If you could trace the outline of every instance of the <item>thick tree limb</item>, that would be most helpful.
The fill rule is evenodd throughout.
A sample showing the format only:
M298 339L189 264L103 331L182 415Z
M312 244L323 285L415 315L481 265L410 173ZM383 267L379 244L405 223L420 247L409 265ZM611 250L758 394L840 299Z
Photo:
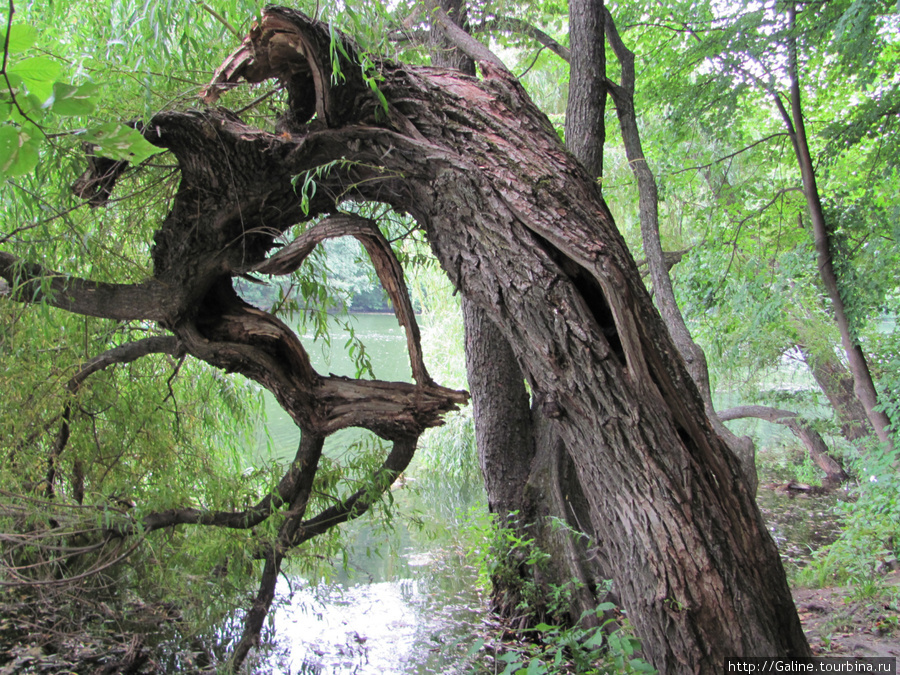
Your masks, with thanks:
M296 462L303 469L292 488L289 505L277 536L276 544L266 557L259 588L256 598L244 618L244 629L241 639L232 654L229 664L232 670L236 670L243 662L250 649L257 645L264 620L274 598L277 579L285 555L300 525L310 499L313 483L324 442L324 437L303 432Z
M366 386L322 379L335 390L331 403L304 369L298 352L273 321L255 320L231 287L233 272L264 260L276 237L296 223L334 210L335 200L377 200L409 213L422 225L442 265L466 298L488 313L511 347L573 458L585 488L592 525L603 544L598 549L651 660L661 672L719 673L723 653L805 656L809 653L776 550L734 458L708 424L701 402L650 299L594 180L562 146L549 120L536 109L519 83L489 61L481 62L490 76L479 80L443 70L380 62L379 92L397 114L389 114L358 75L359 62L338 64L349 79L333 85L329 76L333 45L328 28L292 10L267 8L266 13L294 26L256 34L260 48L283 39L279 76L292 73L302 44L316 92L306 91L298 80L287 81L295 121L324 102L315 126L332 125L332 145L312 126L289 125L283 135L250 129L222 111L160 114L149 125L155 141L173 151L183 175L172 211L155 236L154 276L178 298L169 326L189 351L214 364L252 376L279 393L279 399L315 438L334 421L355 421L353 408L367 404L372 415L386 399L365 400ZM416 435L416 427L440 420L436 409L454 402L451 394L409 384L400 399L390 400L392 420L377 431L399 442ZM330 163L336 170L322 177L307 214L292 187L294 175ZM268 560L253 616L264 614L280 563L276 550ZM279 538L293 543L305 503L297 491ZM365 146L348 143L353 126L364 128ZM421 410L422 393L434 394L435 409ZM353 45L346 41L347 56L353 61Z
M399 475L407 468L415 453L417 438L407 438L394 441L393 448L382 465L372 476L367 486L358 490L342 502L324 510L311 519L302 523L291 541L291 546L297 546L339 524L363 515L381 496Z
M139 284L112 284L87 280L48 270L39 265L26 262L10 254L0 251L0 276L11 286L6 296L18 302L31 303L46 302L52 306L78 314L116 320L150 320L163 321L173 309L170 299L171 295L159 281L152 280Z

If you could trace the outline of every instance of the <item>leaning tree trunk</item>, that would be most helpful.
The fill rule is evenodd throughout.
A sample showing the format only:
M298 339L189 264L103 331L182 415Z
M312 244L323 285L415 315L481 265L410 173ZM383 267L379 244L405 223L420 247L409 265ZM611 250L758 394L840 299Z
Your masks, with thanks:
M878 397L865 354L851 325L833 262L830 230L825 218L818 190L814 167L806 134L802 105L796 39L789 34L787 41L788 53L788 74L790 78L790 116L782 109L801 172L802 184L812 228L819 272L823 284L830 298L835 321L839 329L850 372L853 377L855 394L861 403L879 440L887 446L892 446L889 434L890 421L886 413L878 408ZM796 15L796 6L791 1L788 5L789 26L793 27Z
M561 145L555 130L497 58L446 20L445 31L481 65L483 80L439 69L405 67L386 61L379 64L380 90L387 105L372 95L358 65L342 62L343 81L331 79L329 28L289 9L267 8L263 24L220 70L219 81L281 77L288 83L296 124L278 137L251 129L211 111L197 125L196 139L237 134L246 146L248 160L275 163L292 176L329 162L343 159L326 174L320 172L318 195L385 202L412 214L423 227L444 269L467 299L488 313L513 350L535 394L576 463L602 556L652 663L663 672L720 672L726 655L809 655L809 650L797 616L776 547L767 532L736 459L710 427L703 404L647 292L593 180ZM166 143L166 128L153 123L152 141ZM316 110L316 126L300 124L309 108ZM352 56L355 47L346 39L342 49Z
M524 378L510 346L484 310L463 298L462 302L466 339L466 366L474 413L476 443L490 510L497 516L499 526L515 533L514 541L529 541L544 554L533 564L531 552L502 537L495 555L500 563L492 577L492 609L518 629L546 621L573 625L583 618L585 626L600 623L592 611L604 598L598 597L605 575L588 550L589 537L580 533L590 526L584 500L575 498L583 493L570 456L543 415L540 405L530 406ZM603 98L597 99L596 82L602 79L604 68L584 62L584 70L598 73L570 91L570 101L582 100L567 127L567 141L574 139L598 170L602 164ZM435 30L432 39L432 63L475 75L475 62ZM465 3L461 0L442 0L441 7L455 24L466 30ZM562 588L568 590L566 602L552 602ZM585 43L592 38L589 30L582 30L581 41ZM596 13L602 22L602 2ZM572 27L586 23L576 18Z
M275 507L288 506L282 526L265 557L275 571L285 552L330 525L364 511L372 493L368 488L306 520L307 469L314 466L318 439L347 426L364 426L395 444L373 481L380 490L410 458L418 434L464 397L434 385L423 367L414 322L404 320L416 384L402 385L321 376L312 369L300 341L277 319L243 303L230 286L233 275L282 273L307 255L314 243L305 235L267 258L277 235L299 221L337 210L341 201L378 201L410 213L422 225L440 262L466 298L486 312L507 340L544 411L575 462L602 557L649 658L661 672L721 673L726 656L808 656L809 652L778 555L735 458L708 424L703 404L647 292L593 180L562 146L551 124L495 56L464 35L455 37L481 65L483 81L450 71L379 62L377 74L362 72L352 42L292 9L269 7L244 43L217 73L217 83L280 77L288 87L290 111L277 134L251 127L223 108L156 115L142 131L150 142L173 151L183 175L172 211L155 235L153 280L124 286L63 279L18 283L33 271L0 254L0 274L15 279L17 297L39 298L50 289L56 306L100 317L153 320L175 332L187 353L265 384L308 436L276 495L243 514L207 514L193 508L161 514L144 528L191 522L243 526ZM360 236L381 269L397 267L382 236L366 222L344 217L336 220L339 233ZM383 275L403 318L409 310L396 274ZM315 178L316 194L296 194L292 177ZM269 567L257 600L262 609L271 599ZM328 222L310 228L311 237L330 233Z

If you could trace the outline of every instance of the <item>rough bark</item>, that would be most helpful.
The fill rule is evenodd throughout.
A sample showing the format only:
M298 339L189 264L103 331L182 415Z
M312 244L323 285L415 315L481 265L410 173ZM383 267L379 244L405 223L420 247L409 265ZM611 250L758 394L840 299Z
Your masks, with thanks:
M485 310L512 347L545 412L574 459L604 560L652 662L664 672L719 672L725 655L809 655L780 562L736 459L710 427L701 400L647 292L593 180L561 145L549 121L535 108L517 82L493 61L484 61L482 81L442 70L381 64L382 90L390 105L386 117L363 99L364 83L326 84L346 91L316 97L356 102L332 129L298 129L282 142L294 144L283 156L290 174L321 163L326 148L352 165L325 178L322 193L382 200L411 213L423 226L442 265L467 299ZM267 14L291 21L306 45L318 41L304 36L323 29L289 10L269 9ZM327 52L317 52L310 62L327 63Z
M832 457L824 440L818 432L810 426L808 422L794 412L765 406L749 405L727 409L718 413L721 420L726 421L745 418L756 418L787 426L803 443L813 461L826 475L826 482L830 485L838 485L849 478L840 463Z
M755 464L755 446L749 437L737 437L718 419L712 400L708 367L705 354L692 338L677 303L660 237L658 210L658 197L656 180L643 152L634 105L635 77L635 56L626 46L618 32L611 14L605 10L605 34L620 64L622 82L608 84L615 105L628 161L638 183L639 195L639 210L643 245L657 306L679 352L685 361L689 372L700 393L708 416L716 431L741 461L751 492L755 492L758 480Z
M566 146L581 163L590 175L600 177L603 172L603 150L605 135L606 68L604 30L604 0L569 0L570 75L565 124Z
M525 490L527 509L523 515L531 525L531 535L541 550L551 555L533 570L532 578L543 602L540 608L555 622L566 625L594 626L602 622L595 612L599 602L616 600L615 591L608 593L607 582L612 576L602 565L596 550L597 542L591 521L590 508L575 463L551 420L541 414L533 414L534 438L538 451L533 461ZM550 599L556 596L566 598L559 606L552 606Z
M468 382L472 396L473 413L476 421L476 436L479 455L490 510L505 520L511 512L523 510L526 505L524 492L535 450L528 393L514 354L502 335L484 311L468 302L464 302L463 308L466 333L466 353Z
M537 565L525 563L531 552L509 544L509 549L496 551L497 559L504 561L492 578L492 609L518 629L541 622L575 624L583 615L587 626L598 620L590 612L602 600L596 594L602 574L587 553L587 536L572 534L590 527L586 509L576 519L571 507L585 503L574 496L583 494L571 459L543 415L540 405L531 406L522 373L513 351L484 310L463 298L462 302L466 339L467 380L472 396L477 445L490 511L498 516L500 526L515 532L518 541L533 540L533 546L548 556ZM599 108L602 131L603 97L580 107L585 124L570 125L568 135L585 150L598 148L602 159L602 134L596 134L596 120L587 120ZM444 39L431 62L475 75L475 63L452 42ZM440 5L455 22L465 28L465 6L460 0L453 0ZM551 599L563 588L569 589L569 600L551 607ZM599 68L596 73L603 74L602 51L600 64L582 62L583 68ZM597 92L584 87L569 96L588 96ZM578 50L586 48L587 35L583 35ZM554 525L566 522L568 529ZM563 495L573 495L569 502Z
M345 80L331 79L331 34L328 27L289 9L269 7L247 41L220 70L218 81L280 77L288 86L292 111L278 135L255 129L223 110L161 113L143 131L148 141L173 150L183 177L170 214L155 236L154 280L171 288L161 322L180 339L187 353L267 385L312 441L351 423L405 445L466 397L422 381L408 387L323 377L313 372L300 341L275 318L240 301L230 279L263 263L275 236L297 222L337 209L336 200L378 200L410 213L422 225L444 269L467 299L485 311L507 340L557 434L574 460L602 557L650 660L662 672L720 673L726 656L809 656L778 553L734 457L710 426L701 400L645 288L593 179L561 145L555 130L513 77L492 59L481 61L482 81L446 70L379 63L385 108L367 86L348 39L337 53ZM305 214L290 178L343 158L317 177L319 187ZM294 545L303 523L292 515L277 541ZM302 512L303 489L296 489L290 513Z

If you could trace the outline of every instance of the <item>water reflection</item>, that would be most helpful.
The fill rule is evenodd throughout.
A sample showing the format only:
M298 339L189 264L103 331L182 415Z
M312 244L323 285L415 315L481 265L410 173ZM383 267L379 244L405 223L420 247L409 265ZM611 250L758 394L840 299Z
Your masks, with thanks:
M450 589L440 577L427 573L412 578L348 586L338 584L313 586L303 583L291 590L287 582L280 583L279 595L285 602L275 610L274 620L278 630L269 662L275 674L313 673L317 675L405 673L463 672L464 654L475 637L475 630L481 619L480 600L472 591L473 584ZM462 581L466 573L463 569L456 572Z
M367 517L345 524L343 538L347 543L347 562L335 568L329 581L287 576L279 581L276 603L272 613L272 630L263 659L266 666L258 672L281 674L314 673L318 675L400 673L467 673L466 657L485 612L485 599L479 594L477 572L467 561L458 543L459 515L485 499L480 486L450 485L442 481L424 481L414 489L397 490L394 494L396 513L391 530L376 526Z

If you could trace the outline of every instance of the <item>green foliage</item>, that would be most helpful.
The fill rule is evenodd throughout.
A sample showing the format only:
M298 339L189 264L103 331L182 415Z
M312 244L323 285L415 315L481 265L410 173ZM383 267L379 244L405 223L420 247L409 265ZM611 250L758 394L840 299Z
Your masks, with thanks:
M837 508L845 523L840 538L829 546L815 553L813 563L800 576L801 583L817 585L852 584L861 588L861 592L878 585L883 574L897 564L900 553L900 480L896 468L898 457L897 450L888 450L882 445L858 454L853 467L860 480L855 500L839 504Z
M21 56L35 50L38 33L32 26L13 25L11 14L7 23L9 40L4 53L0 87L0 178L20 176L30 173L38 164L42 150L42 142L51 138L49 130L59 124L59 117L85 117L93 112L99 98L100 87L90 82L74 85L60 80L64 70L60 60L50 56ZM139 163L162 150L152 146L136 131L118 123L107 123L77 132L83 140L93 144L97 155Z
M900 448L900 336L895 327L889 338L880 342L881 349L873 355L873 369L878 377L880 386L879 393L879 404L878 409L886 413L891 423L891 435L896 446Z
M459 297L441 270L433 264L418 268L412 290L413 296L422 310L422 342L427 366L431 375L448 387L463 389L467 387L464 345L464 331ZM421 438L417 459L418 464L425 472L439 472L457 480L477 482L481 480L475 437L474 420L471 405L445 416L443 426L428 430Z
M622 673L656 673L655 669L636 655L640 642L634 637L622 634L623 628L611 632L616 619L608 619L596 628L564 628L542 624L534 629L537 642L533 648L523 647L506 651L496 657L496 665L504 667L502 671L495 667L492 672L504 675L552 675L568 673L587 675ZM597 617L602 621L603 613L615 607L610 603L603 603L595 611Z
M493 672L515 675L542 674L656 673L654 669L637 655L641 643L631 635L629 626L612 603L601 603L592 611L586 612L575 626L570 627L540 623L522 632L521 641L514 644L505 643L503 652L495 657ZM521 582L517 569L520 564L539 567L546 564L551 555L537 547L533 538L523 536L515 521L517 514L509 514L505 525L501 525L495 516L479 511L468 513L461 531L468 559L479 571L479 579L484 589L488 590L492 583L504 584L503 575L513 575L517 583ZM570 602L571 582L551 589L550 604L556 606L552 613L563 615ZM531 589L524 590L522 610L528 612L530 601L543 603L547 600L531 582ZM484 647L484 641L478 641L470 651L470 657ZM593 622L586 621L592 614L597 620Z

